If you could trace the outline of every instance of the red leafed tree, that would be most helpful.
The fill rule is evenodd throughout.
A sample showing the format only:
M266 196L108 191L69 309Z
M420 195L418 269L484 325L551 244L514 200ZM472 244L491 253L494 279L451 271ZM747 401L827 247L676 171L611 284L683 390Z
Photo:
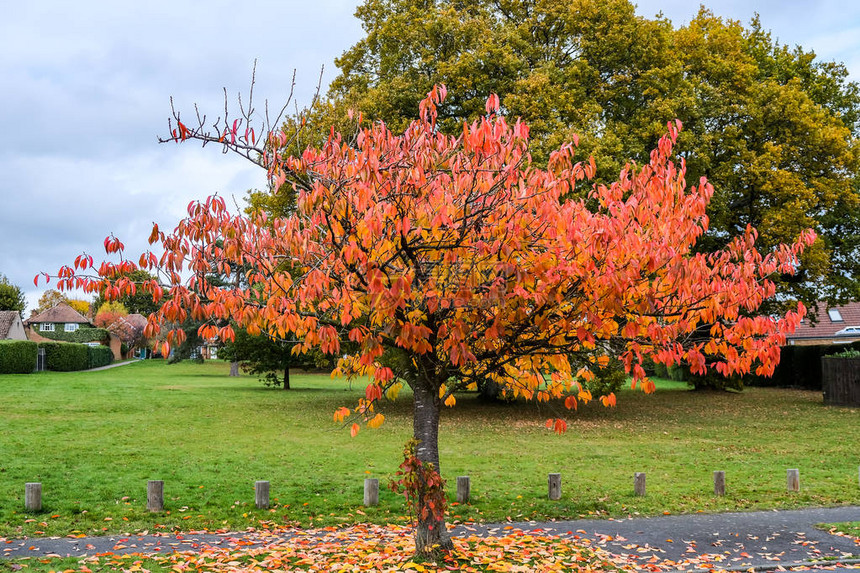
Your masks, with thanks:
M372 377L365 396L352 411L342 407L335 415L376 426L383 420L376 403L405 384L413 390L415 457L426 477L439 470L438 429L443 405L454 406L456 390L474 388L479 380L493 380L515 396L542 401L559 398L569 409L591 396L579 385L612 354L621 357L636 386L653 389L640 364L647 357L667 365L684 361L699 373L710 367L722 373L773 372L781 345L805 312L802 306L780 319L753 314L762 301L775 294L770 275L794 271L801 248L815 239L809 231L795 244L763 256L755 248L756 231L750 229L721 252L697 255L692 248L707 226L706 208L713 189L703 180L686 190L683 160L677 165L671 157L679 127L672 123L645 166L623 170L615 184L592 188L583 200L562 200L594 172L594 162L576 163L572 143L553 153L546 170L531 166L528 151L528 127L519 122L511 125L498 112L499 98L489 97L486 116L464 127L460 137L445 136L435 128L436 106L446 95L438 86L420 104L420 118L398 135L379 122L347 142L334 132L323 149L308 149L299 157L283 157L284 134L272 131L261 148L259 163L267 168L275 189L292 183L298 194L297 212L283 220L229 213L219 196L189 206L187 217L170 234L154 228L150 241L161 251L142 254L139 265L168 279L136 285L120 276L135 268L134 262L103 263L96 275L86 275L93 259L84 255L59 272L60 286L104 291L109 299L141 287L161 301L160 310L150 317L147 336L154 336L162 324L180 324L188 317L204 321L201 336L230 338L229 319L250 330L300 340L299 351L315 348L340 356L346 339L357 349L339 360L338 373ZM442 512L427 503L439 493L418 487L417 551L430 553L451 547ZM253 137L235 138L235 128L213 136L182 126L174 137L218 141L246 153ZM241 287L212 282L208 277L228 274L231 268L247 269ZM167 333L167 343L175 343L184 335L178 330ZM121 242L107 239L108 251L122 251ZM547 425L564 432L565 422L556 418ZM571 364L570 355L588 358L584 363Z

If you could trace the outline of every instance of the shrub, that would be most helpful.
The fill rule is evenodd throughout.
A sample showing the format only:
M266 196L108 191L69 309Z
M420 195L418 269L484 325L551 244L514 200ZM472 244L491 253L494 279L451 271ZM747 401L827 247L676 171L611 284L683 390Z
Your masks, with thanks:
M666 365L662 363L658 363L654 362L654 376L659 378L668 379L669 377L668 369Z
M38 351L38 347L37 343L29 341L9 340L0 341L0 374L28 374L35 371Z
M105 346L87 346L88 360L88 368L95 368L109 365L113 359L113 354L110 348Z
M674 381L687 381L689 372L687 367L684 365L680 365L674 364L667 367L667 372L668 378Z
M51 342L41 342L38 347L46 349L46 365L49 370L58 371L75 371L87 369L89 362L88 346L83 344Z
M609 364L603 368L594 368L593 371L595 375L594 379L584 384L595 398L601 396L605 396L611 393L617 393L627 380L627 376L624 370L623 364L618 359L612 358Z
M841 352L830 354L826 356L832 357L841 358L860 358L860 349L849 349Z

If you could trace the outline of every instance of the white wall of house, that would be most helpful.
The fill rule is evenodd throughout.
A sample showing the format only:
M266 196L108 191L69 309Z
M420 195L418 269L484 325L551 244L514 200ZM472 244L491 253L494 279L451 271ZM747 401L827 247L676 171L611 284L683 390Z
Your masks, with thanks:
M16 340L27 340L27 336L25 330L22 320L18 316L17 320L13 320L7 335L7 339Z

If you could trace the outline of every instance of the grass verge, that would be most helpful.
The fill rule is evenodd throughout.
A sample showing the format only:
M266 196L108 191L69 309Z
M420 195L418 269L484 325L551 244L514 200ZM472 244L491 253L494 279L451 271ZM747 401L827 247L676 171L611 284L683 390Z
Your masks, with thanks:
M331 418L337 406L352 406L365 388L317 374L293 375L293 391L264 388L254 377L228 378L226 363L168 365L152 360L98 372L0 376L0 500L0 536L73 535L177 529L242 530L264 520L289 525L316 526L407 522L403 501L383 486L398 467L403 444L411 431L411 400L407 392L385 408L386 422L379 430L363 429L355 439ZM592 403L567 416L570 429L560 437L546 430L543 423L558 405L484 404L471 395L458 398L457 406L444 412L440 433L441 471L453 489L456 475L471 475L472 503L449 508L452 521L498 521L779 508L859 503L856 448L857 409L823 407L821 393L753 387L740 394L693 392L680 383L662 382L654 395L623 391L614 410ZM145 509L148 479L165 479L165 513L150 514ZM42 482L44 511L32 514L23 511L24 482ZM270 480L274 507L266 511L253 508L254 480ZM363 478L381 477L380 506L361 507ZM563 500L547 501L547 473L562 473ZM726 470L727 496L713 496L712 471ZM647 472L648 494L640 498L633 495L633 472ZM786 492L787 468L800 468L801 492Z
M860 521L855 521L851 522L827 523L817 525L818 528L838 535L840 534L858 538L858 544L860 544Z

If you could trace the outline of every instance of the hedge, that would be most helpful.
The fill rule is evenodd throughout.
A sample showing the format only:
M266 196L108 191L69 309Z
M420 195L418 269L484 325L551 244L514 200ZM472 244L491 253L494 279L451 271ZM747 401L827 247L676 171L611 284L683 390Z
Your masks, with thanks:
M860 341L849 344L807 345L782 346L780 362L771 378L756 376L748 376L747 384L755 386L795 387L811 390L822 390L822 374L821 357L852 349L860 349Z
M35 370L38 352L38 347L37 343L29 341L11 340L2 340L0 343L0 374L27 374L31 373Z
M39 347L45 349L46 359L46 366L48 370L59 371L75 371L87 369L89 364L89 354L87 345L74 343L48 342L40 342Z
M109 365L113 359L113 353L109 347L99 345L101 346L87 346L88 358L88 368L95 368Z
M58 341L74 343L100 342L109 340L110 333L107 329L97 328L82 327L72 332L66 332L62 330L52 331L43 331L37 330L37 333L44 338Z

